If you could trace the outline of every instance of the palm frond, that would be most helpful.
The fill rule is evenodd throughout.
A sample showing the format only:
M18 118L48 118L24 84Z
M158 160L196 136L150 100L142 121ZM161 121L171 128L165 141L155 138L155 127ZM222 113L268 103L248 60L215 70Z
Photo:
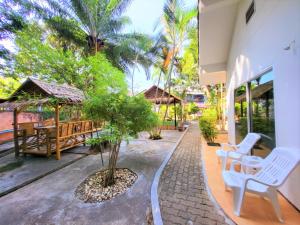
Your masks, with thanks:
M132 1L133 0L108 0L109 2L107 9L107 10L112 17L113 15L113 17L122 15Z

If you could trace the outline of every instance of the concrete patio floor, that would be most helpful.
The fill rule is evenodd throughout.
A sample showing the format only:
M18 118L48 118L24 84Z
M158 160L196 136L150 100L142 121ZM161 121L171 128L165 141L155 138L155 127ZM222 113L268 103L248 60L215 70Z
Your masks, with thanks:
M0 198L0 213L1 217L0 224L19 224L90 224L121 225L146 224L146 212L150 205L150 189L153 177L156 171L170 150L172 149L182 133L175 131L167 131L163 133L164 139L159 141L152 141L145 138L148 135L142 134L139 139L131 141L129 145L123 142L118 163L118 167L126 167L137 173L138 179L131 188L124 193L116 197L111 200L100 203L85 203L75 198L74 193L78 185L89 175L102 168L100 155L90 155L81 159L70 165L38 180L16 191L6 195ZM104 160L107 164L108 153L104 153Z
M20 166L8 171L4 172L0 172L0 196L4 195L32 182L33 181L40 178L65 166L68 165L85 156L85 154L81 154L73 153L69 151L68 153L64 152L62 154L62 160L55 160L55 154L50 158L35 156L30 156L15 158L14 153L11 153L5 156L0 158L0 168L11 164L12 163L19 163ZM82 150L88 151L88 147L84 147L83 146L72 150L75 151Z

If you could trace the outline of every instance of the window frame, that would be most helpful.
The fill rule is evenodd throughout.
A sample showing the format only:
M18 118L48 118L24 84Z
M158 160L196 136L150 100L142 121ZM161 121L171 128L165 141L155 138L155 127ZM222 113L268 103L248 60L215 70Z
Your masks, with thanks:
M252 0L252 1L248 7L245 14L245 19L246 25L250 22L252 18L256 11L256 5L255 0ZM251 13L252 10L251 10L253 7L253 12Z
M240 87L245 86L246 88L246 93L247 111L247 129L248 133L251 132L253 132L253 118L252 105L251 86L251 82L261 77L270 72L274 71L273 67L271 66L269 67L268 67L259 73L255 76L243 82L233 90L234 94L234 100L233 98L234 105L233 103L234 111L234 117L235 115L235 90L239 89ZM273 90L274 88L274 80L275 80L273 75ZM274 112L274 119L276 118L275 111ZM252 149L251 151L251 155L253 155ZM236 131L236 127L234 127L235 132ZM275 137L276 135L276 128L275 130ZM235 135L235 141L236 139L236 133ZM275 95L274 97L273 96L275 102ZM275 147L276 145L276 140L275 142ZM235 122L234 125L235 126L236 126Z

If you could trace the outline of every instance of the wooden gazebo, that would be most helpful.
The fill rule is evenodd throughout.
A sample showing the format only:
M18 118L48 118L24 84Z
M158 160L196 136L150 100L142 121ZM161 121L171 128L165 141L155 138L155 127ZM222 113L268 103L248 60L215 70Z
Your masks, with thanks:
M147 90L143 92L146 99L155 104L173 104L175 108L176 104L182 104L182 100L178 97L166 91L165 91L159 87L158 87L155 85L154 85ZM177 127L177 120L176 109L175 112L175 127Z
M94 128L93 122L88 120L82 121L78 120L72 121L59 121L59 113L61 108L65 105L81 105L85 97L82 91L70 85L44 82L35 78L28 78L12 95L6 102L0 104L0 110L13 111L13 123L14 133L15 155L19 156L20 151L24 154L34 154L50 156L54 151L56 154L56 158L61 159L61 151L75 146L85 142L86 135L92 135ZM29 107L36 106L48 106L55 109L55 116L53 121L44 121L24 123L18 123L18 114ZM22 145L19 144L19 138L22 138Z

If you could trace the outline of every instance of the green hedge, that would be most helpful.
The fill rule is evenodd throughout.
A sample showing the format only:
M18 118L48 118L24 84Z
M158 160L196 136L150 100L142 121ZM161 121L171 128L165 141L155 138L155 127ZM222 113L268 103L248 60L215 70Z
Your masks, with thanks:
M171 120L173 121L163 121L161 122L162 126L175 126L175 121ZM177 122L178 124L178 121Z

